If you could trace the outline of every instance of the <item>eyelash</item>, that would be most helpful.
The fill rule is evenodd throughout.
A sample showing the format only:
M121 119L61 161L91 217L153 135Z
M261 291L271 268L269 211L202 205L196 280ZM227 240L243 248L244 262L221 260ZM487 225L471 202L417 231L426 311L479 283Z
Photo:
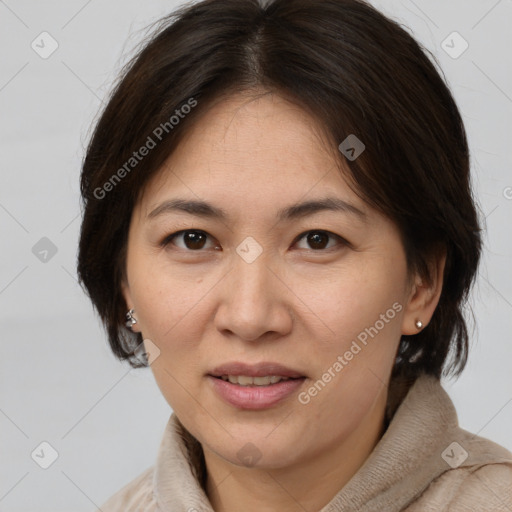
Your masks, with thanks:
M304 238L307 235L313 233L318 233L326 235L331 239L335 239L343 246L350 246L350 243L342 237L326 230L308 230L297 236L292 245L294 245ZM181 230L167 236L163 239L160 245L165 248L176 238L186 233L193 233L205 235L206 237L211 238L209 234L201 230L187 229L189 230ZM337 247L328 247L323 249L309 249L310 251L319 253L322 252L327 252ZM184 249L180 247L177 249L187 252L204 252L203 248L195 250L191 249Z

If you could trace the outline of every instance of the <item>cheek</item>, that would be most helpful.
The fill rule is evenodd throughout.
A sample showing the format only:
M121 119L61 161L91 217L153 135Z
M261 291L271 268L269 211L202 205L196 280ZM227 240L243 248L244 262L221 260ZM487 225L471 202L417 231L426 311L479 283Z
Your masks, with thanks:
M323 383L327 382L325 398L332 393L331 399L339 405L338 411L348 411L343 405L350 403L356 417L358 408L362 413L376 397L383 382L386 382L392 369L401 333L401 324L404 297L405 267L395 261L393 269L389 261L380 258L366 264L359 269L352 267L350 271L341 271L317 283L314 289L323 291L314 293L311 281L304 280L298 292L311 299L309 303L316 316L310 325L312 334L315 338L314 351L315 378L320 380L318 388L323 389Z
M166 400L173 409L185 417L190 405L190 393L196 396L200 382L198 378L205 369L201 367L200 346L208 320L207 301L209 287L188 276L174 275L154 265L151 269L147 269L145 281L136 291L142 332L145 338L149 338L160 350L159 356L151 365L155 380Z
M404 309L405 266L398 261L390 262L382 258L376 258L372 261L361 259L361 263L357 262L324 275L307 276L294 283L294 291L318 318L319 331L335 339L355 339L358 334L377 324L377 329L388 332L393 329L396 334L400 310ZM385 330L381 322L385 323Z
M200 277L191 269L180 269L172 268L161 258L140 257L140 265L135 265L139 262L134 259L133 282L131 288L132 296L144 335L162 344L172 341L175 349L179 349L181 339L184 343L183 333L189 333L189 338L194 338L193 334L200 326L199 318L202 314L202 306L208 294L214 283L213 279Z

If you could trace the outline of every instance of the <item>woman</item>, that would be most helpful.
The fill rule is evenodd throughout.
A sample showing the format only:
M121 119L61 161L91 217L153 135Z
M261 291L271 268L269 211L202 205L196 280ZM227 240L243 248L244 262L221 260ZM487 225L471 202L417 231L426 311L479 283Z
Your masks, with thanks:
M78 265L79 276L105 324L113 353L133 366L150 365L158 385L173 411L155 464L102 505L103 512L174 510L230 512L242 510L335 511L511 510L512 456L505 448L460 429L452 402L440 384L441 376L461 373L467 359L468 333L462 311L477 269L481 248L480 230L470 185L468 148L462 120L449 90L417 43L397 24L360 0L277 0L264 4L255 0L205 0L171 14L125 70L96 127L85 158L81 183L84 206Z

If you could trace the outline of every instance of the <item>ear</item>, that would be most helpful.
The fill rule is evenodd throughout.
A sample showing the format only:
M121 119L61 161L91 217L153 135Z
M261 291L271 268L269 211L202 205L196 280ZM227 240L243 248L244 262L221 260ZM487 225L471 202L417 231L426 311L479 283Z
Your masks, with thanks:
M446 260L446 251L439 251L429 262L429 268L431 279L429 282L418 274L413 276L411 289L408 302L403 316L402 327L402 335L415 335L427 326L431 319L438 304L442 291L444 272ZM422 323L424 327L419 328L415 325L418 320Z
M124 298L126 306L126 312L132 309L135 309L130 290L129 285L126 279L127 278L123 278L121 284L121 288L122 294ZM139 327L139 323L132 325L132 327L128 329L134 332L141 332ZM132 315L137 318L136 310Z

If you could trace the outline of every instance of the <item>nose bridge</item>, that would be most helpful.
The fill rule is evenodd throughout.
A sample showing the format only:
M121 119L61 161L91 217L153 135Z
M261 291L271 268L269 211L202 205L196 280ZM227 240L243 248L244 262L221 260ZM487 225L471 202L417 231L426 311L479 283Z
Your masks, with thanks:
M270 297L273 287L270 286L270 280L275 278L268 267L269 261L267 254L261 254L253 259L247 259L237 254L234 259L231 274L233 281L231 291L237 302L240 307L244 307L248 305L261 307L267 302Z
M291 327L291 319L284 302L286 298L282 295L282 289L276 281L276 277L269 267L271 263L267 254L262 253L252 260L236 254L224 285L221 301L216 316L216 322L218 330L229 331L241 339L250 340L256 340L263 334L270 331L279 332L284 335Z

